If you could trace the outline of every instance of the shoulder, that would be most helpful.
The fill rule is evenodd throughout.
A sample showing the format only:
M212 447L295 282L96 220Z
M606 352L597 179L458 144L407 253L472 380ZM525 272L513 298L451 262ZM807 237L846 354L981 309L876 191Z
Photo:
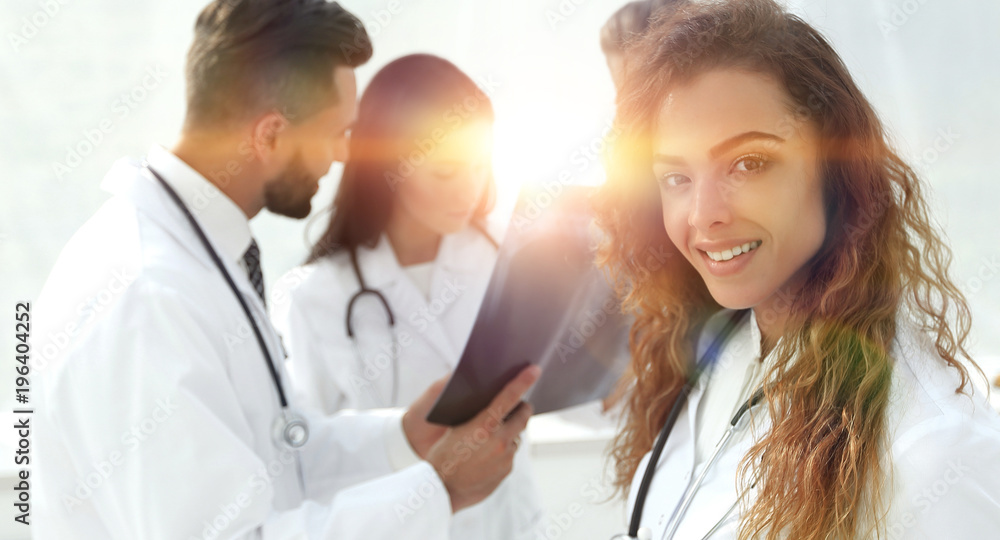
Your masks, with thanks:
M897 408L903 417L912 423L940 417L950 417L973 418L986 423L994 429L1000 430L1000 418L990 406L986 398L986 393L974 370L969 368L971 379L960 393L961 378L957 369L947 364L940 356L931 337L910 321L899 323L891 352L894 362L890 407Z
M914 472L922 470L926 472L928 463L944 464L951 458L973 452L992 455L994 459L1000 459L1000 417L988 403L984 390L978 383L974 375L963 391L958 391L961 381L958 370L948 365L937 353L932 339L913 324L901 322L893 348L894 366L887 417L892 454L904 466L912 466Z
M316 307L329 306L331 302L342 300L349 290L357 287L347 252L337 252L310 263L293 268L280 277L273 285L273 291L270 296L272 313L280 314L284 309L294 308L298 310Z

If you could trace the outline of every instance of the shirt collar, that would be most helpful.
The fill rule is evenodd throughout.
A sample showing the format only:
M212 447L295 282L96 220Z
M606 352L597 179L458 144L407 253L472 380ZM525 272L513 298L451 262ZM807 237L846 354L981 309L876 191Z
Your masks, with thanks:
M362 245L357 247L358 265L367 287L377 289L387 286L401 275L402 271L386 235L382 233L374 247Z
M761 333L757 319L757 314L756 310L751 309L749 320L750 341L755 358L760 361L761 345Z
M153 145L147 155L147 163L174 189L220 252L220 255L231 261L240 262L251 243L252 237L248 219L239 207L213 184L183 161L160 145Z
M472 251L477 241L487 241L482 233L471 226L461 231L443 236L436 256L433 262L435 267L440 266L451 273L464 274L476 272L482 267L482 262L476 259L476 252ZM358 259L367 287L377 288L385 286L404 274L387 236L383 231L374 247L358 246ZM490 251L494 249L490 244Z

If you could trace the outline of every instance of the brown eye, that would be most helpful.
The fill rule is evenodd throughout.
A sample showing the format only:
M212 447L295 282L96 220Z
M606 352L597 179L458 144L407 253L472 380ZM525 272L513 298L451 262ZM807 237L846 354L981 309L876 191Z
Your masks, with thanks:
M686 176L676 173L668 173L659 177L658 181L662 188L666 188L677 187L690 182L690 179Z
M744 173L754 173L759 172L766 167L769 162L764 156L757 154L752 154L739 158L734 164L734 168L735 172Z

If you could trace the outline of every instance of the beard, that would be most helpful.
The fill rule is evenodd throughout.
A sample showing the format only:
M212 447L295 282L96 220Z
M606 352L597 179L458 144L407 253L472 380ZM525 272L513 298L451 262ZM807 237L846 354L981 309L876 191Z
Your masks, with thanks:
M314 188L316 180L305 167L301 154L299 152L291 161L284 171L275 179L267 183L265 187L265 207L272 213L296 219L307 218L311 211L311 198L315 193Z

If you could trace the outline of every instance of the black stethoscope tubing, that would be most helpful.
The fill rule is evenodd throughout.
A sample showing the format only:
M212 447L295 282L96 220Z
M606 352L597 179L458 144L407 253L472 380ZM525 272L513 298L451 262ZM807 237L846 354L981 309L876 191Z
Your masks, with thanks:
M353 271L359 284L359 290L348 300L345 319L346 332L349 338L357 345L353 322L353 314L355 303L365 295L371 295L378 299L386 313L390 333L395 337L395 315L386 297L378 290L367 286L358 260L356 246L349 246L347 249ZM395 405L398 382L398 348L393 346L393 374L392 401L391 405ZM485 237L495 249L499 249L499 244L489 233L482 224L474 220L471 225ZM359 357L361 349L357 349Z
M147 162L145 167L165 189L171 198L181 209L215 264L223 276L246 315L249 321L261 351L265 357L268 369L278 396L280 405L283 410L288 408L288 401L282 386L280 378L271 355L256 320L234 281L202 229L176 192Z
M685 381L673 403L663 427L660 432L655 443L638 489L630 522L628 534L630 538L636 538L649 488L661 455L674 425L684 404L692 391L693 385L704 368L714 361L722 346L739 324L749 312L749 310L741 310L734 313L705 353L694 374ZM731 421L731 425L735 426L744 413L761 399L762 393L758 391L742 405Z
M388 323L391 328L395 326L395 315L388 301L382 293L376 289L369 288L364 279L357 257L357 250L356 246L349 246L347 249L352 267L354 273L359 284L359 289L349 300L347 306L347 311L345 319L346 331L349 338L354 339L355 335L352 319L354 306L357 301L366 294L374 295L381 303L387 315ZM474 221L470 224L479 231L491 244L495 249L499 249L499 244L479 222Z

